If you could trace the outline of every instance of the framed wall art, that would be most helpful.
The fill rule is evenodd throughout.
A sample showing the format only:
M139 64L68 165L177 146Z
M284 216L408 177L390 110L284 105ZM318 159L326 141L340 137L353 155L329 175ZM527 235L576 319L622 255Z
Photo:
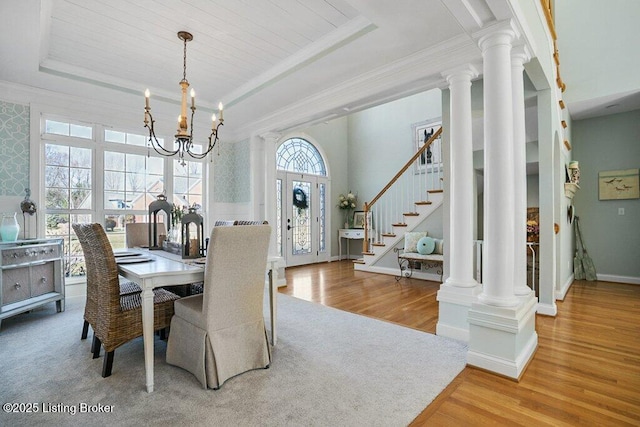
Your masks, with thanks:
M365 212L363 211L356 211L354 212L353 223L353 228L359 229L363 229L365 224ZM371 229L372 227L372 213L371 211L367 212L369 228Z
M422 155L418 159L416 163L415 170L416 174L441 169L442 165L441 137L438 137ZM412 127L414 142L415 152L421 149L430 138L442 125L441 119L426 121L413 124Z
M627 169L625 170L605 171L599 172L599 177L598 181L599 187L599 200L611 200L634 199L640 198L640 169Z

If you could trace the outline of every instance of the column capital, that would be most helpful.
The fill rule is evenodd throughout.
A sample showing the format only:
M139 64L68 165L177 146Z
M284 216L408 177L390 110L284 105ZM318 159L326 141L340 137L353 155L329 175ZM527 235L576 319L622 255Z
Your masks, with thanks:
M531 52L526 45L519 45L513 47L511 52L512 62L512 66L516 66L520 67L529 62L531 58Z
M282 137L282 133L272 132L267 132L259 134L259 137L263 139L266 143L268 141L275 142L280 138Z
M490 47L503 44L507 44L511 45L513 41L519 39L521 35L520 32L512 20L504 20L486 27L471 35L472 37L477 40L479 47L484 51Z
M458 78L463 78L469 81L477 77L479 74L478 70L474 64L466 64L443 71L441 74L445 79L450 87L452 81Z

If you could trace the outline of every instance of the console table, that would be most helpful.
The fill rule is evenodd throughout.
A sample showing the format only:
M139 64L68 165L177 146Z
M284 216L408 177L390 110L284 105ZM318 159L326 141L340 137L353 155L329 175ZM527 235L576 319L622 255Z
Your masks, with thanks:
M364 240L365 234L365 229L338 229L339 245L339 260L343 259L342 258L342 239L347 239L347 260L349 257L349 241L354 239L357 240Z
M56 302L57 311L61 313L64 309L63 239L56 238L54 239L20 240L12 242L0 242L0 322L5 318L25 312L47 303Z

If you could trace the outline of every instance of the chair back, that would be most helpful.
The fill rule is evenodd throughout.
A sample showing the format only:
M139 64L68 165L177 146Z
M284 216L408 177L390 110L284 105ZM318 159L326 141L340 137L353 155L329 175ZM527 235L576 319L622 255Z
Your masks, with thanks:
M263 319L263 304L266 266L271 230L270 225L253 225L240 227L214 227L211 234L205 269L203 304L203 313L206 318L209 332L224 329L234 325L255 322Z
M104 229L100 223L84 224L73 223L72 226L82 247L85 259L87 282L87 304L91 303L96 311L97 324L91 324L97 335L103 337L108 327L108 321L112 314L116 316L120 309L120 289L117 266L111 245Z
M242 220L236 220L234 223L234 225L257 225L268 224L268 221L262 221Z
M145 246L149 245L149 223L143 222L145 223L129 223L125 224L125 244L127 248ZM166 237L166 226L163 222L157 224L157 237L164 234Z
M216 222L215 220L214 226L233 226L235 221L231 220L217 220Z

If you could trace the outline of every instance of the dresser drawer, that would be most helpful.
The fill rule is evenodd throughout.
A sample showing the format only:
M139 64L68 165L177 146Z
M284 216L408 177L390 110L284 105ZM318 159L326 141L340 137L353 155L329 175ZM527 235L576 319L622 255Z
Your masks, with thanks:
M343 231L341 237L342 237L350 239L364 239L364 230L358 231L351 230L349 231Z
M47 245L30 246L32 245L2 249L1 252L2 265L6 266L7 265L22 264L47 260L52 260L60 258L62 254L60 252L60 245L54 244L45 244Z
M29 273L29 267L23 267L19 268L6 269L2 271L2 304L4 305L24 300L30 298Z
M51 292L53 292L55 287L55 273L54 262L52 261L40 264L32 265L31 270L31 297L36 296Z

